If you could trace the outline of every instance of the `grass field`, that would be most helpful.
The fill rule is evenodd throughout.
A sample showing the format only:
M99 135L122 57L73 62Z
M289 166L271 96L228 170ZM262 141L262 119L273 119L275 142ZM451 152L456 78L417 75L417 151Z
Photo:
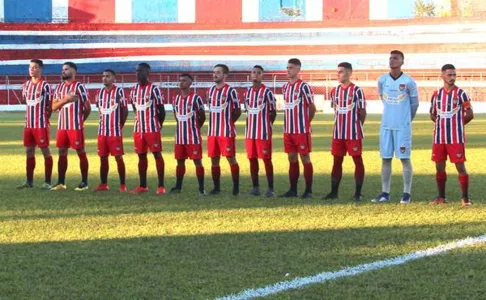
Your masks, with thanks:
M373 204L368 201L356 204L350 200L354 190L352 160L346 158L340 200L333 202L322 202L319 197L328 191L332 161L329 151L330 146L331 116L318 115L313 125L313 158L315 173L314 198L308 201L246 197L250 188L249 167L243 149L243 122L238 123L242 194L238 197L231 196L229 168L223 163L222 195L218 197L198 197L194 167L189 163L182 195L155 196L156 181L154 161L149 159L149 180L150 194L139 195L119 194L116 189L118 182L114 160L110 161L110 181L113 191L102 193L77 193L71 190L79 183L78 157L71 150L67 178L68 192L45 192L38 189L16 191L15 186L24 181L25 159L21 139L23 127L23 113L0 113L0 299L210 299L299 277L393 257L471 236L486 234L486 209L484 196L486 192L486 169L484 165L486 116L479 115L468 127L467 166L471 176L470 193L474 206L468 209L461 208L459 187L455 167L448 165L448 205L437 207L427 204L436 195L435 170L430 158L432 123L423 115L414 122L413 154L414 180L411 205L404 206L398 203L402 190L401 166L398 160L393 163L392 203ZM482 299L486 291L486 245L482 244L393 267L273 295L269 299ZM366 177L363 192L369 200L381 190L378 144L379 116L370 116L365 125L364 159L366 168ZM286 155L282 151L282 116L278 115L276 126L274 159L277 193L284 192L288 186ZM90 162L90 187L94 188L98 181L99 162L96 153L96 113L86 122L87 150ZM163 129L166 167L166 184L169 188L174 184L175 163L172 152L175 123L169 120ZM137 184L137 160L132 151L131 126L129 122L125 135L126 163L129 189ZM43 159L38 151L35 182L39 187L43 179ZM207 191L212 185L207 167ZM53 179L58 177L55 163ZM298 190L303 191L303 176ZM262 173L261 184L265 188L265 180Z

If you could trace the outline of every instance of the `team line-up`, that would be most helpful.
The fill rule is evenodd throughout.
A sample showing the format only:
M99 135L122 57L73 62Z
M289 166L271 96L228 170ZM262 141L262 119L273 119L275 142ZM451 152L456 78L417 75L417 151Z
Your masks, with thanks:
M17 188L32 188L35 165L35 148L39 147L44 155L45 167L45 181L41 187L53 191L66 190L65 177L68 164L68 148L76 150L80 161L81 182L74 190L88 191L88 164L84 139L84 122L92 111L85 86L76 79L77 66L70 61L62 65L62 81L53 92L49 84L42 79L43 61L32 58L29 68L30 78L23 86L23 97L27 105L24 138L27 180ZM165 163L162 154L161 130L166 116L162 94L157 86L149 81L150 65L141 62L136 69L137 84L132 88L127 99L122 88L115 85L115 71L111 69L104 70L102 78L104 87L97 93L96 102L99 112L98 143L101 182L93 191L98 192L108 190L109 154L115 157L120 181L119 192L127 192L123 142L123 129L128 116L128 105L132 105L135 114L133 135L135 152L138 156L139 185L129 192L137 194L149 192L147 185L148 151L152 152L156 166L158 181L157 194L165 194ZM415 81L401 70L405 55L397 50L392 50L389 59L390 72L378 78L378 92L384 106L380 130L380 143L382 192L371 201L376 202L390 201L391 165L394 156L402 162L404 187L400 202L405 204L410 203L413 172L410 158L412 147L412 123L418 107L418 93ZM432 94L430 116L435 125L431 159L436 163L437 198L431 202L436 205L446 203L446 158L455 163L462 192L462 206L471 206L468 194L469 176L465 167L465 125L474 118L470 100L466 92L455 85L456 71L454 65L446 64L441 69L444 85ZM351 82L352 64L343 61L337 67L338 86L332 89L330 96L335 115L331 150L334 160L331 175L331 191L322 199L329 200L337 199L342 175L343 158L349 153L355 164L355 184L354 201L363 201L361 193L365 172L362 156L363 125L366 118L366 102L363 90ZM299 157L302 164L305 183L305 192L299 196L304 199L312 197L313 167L310 155L312 148L311 124L316 112L312 88L298 77L302 65L298 58L288 59L287 72L289 80L282 88L284 103L284 150L288 155L290 188L281 197L297 197L300 172ZM220 194L220 158L225 156L230 166L233 185L233 195L239 195L240 168L235 156L236 122L242 114L236 90L225 83L230 69L222 63L213 68L213 84L206 96L208 111L207 153L211 160L211 174L214 186L207 195ZM251 195L262 195L259 186L259 159L263 160L268 186L264 196L275 197L272 155L272 126L276 116L276 101L273 92L263 84L264 68L256 64L251 70L252 85L243 96L246 113L245 146L250 165L252 184ZM186 168L185 162L188 158L194 161L200 194L206 195L204 184L205 171L202 162L203 151L201 129L206 120L203 98L190 90L194 78L189 74L180 74L180 92L172 103L176 126L174 151L177 162L176 184L168 193L181 193ZM59 111L55 145L59 150L57 185L51 186L53 162L49 147L49 119L53 111Z

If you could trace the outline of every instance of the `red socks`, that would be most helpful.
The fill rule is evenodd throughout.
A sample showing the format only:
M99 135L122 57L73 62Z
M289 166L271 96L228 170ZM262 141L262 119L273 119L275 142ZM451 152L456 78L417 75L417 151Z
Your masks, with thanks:
M303 164L304 170L304 175L306 187L306 191L310 192L312 191L313 175L313 166L311 162Z
M289 176L290 186L290 190L293 191L297 192L297 188L298 180L300 175L299 164L298 162L290 162L289 169Z
M119 172L120 185L125 184L126 172L124 161L122 157L120 157L120 158L116 160L117 164L118 174Z
M273 164L271 159L265 159L263 160L264 162L267 179L268 185L268 187L271 189L275 188L274 187L274 173Z
M177 189L181 189L182 188L182 184L183 180L186 170L185 165L177 165L176 168L176 187Z
M32 184L33 182L34 170L36 166L36 161L35 156L31 157L27 157L26 162L26 163L27 183Z
M441 198L445 198L446 196L446 191L445 193L446 188L447 174L446 172L436 172L436 181L438 189L438 196Z
M65 177L68 165L68 163L67 156L63 155L64 156L59 156L58 165L58 183L64 185L65 183Z
M211 171L214 185L214 189L219 191L220 189L220 181L221 171L220 166L212 166Z
M234 184L238 184L239 182L239 175L240 171L239 164L237 163L235 164L233 164L229 167L231 167L231 171L232 179Z
M360 156L353 156L353 160L355 165L355 175L354 173L356 188L355 194L360 196L362 187L364 181L365 171L364 163L363 162L361 154Z
M462 193L462 197L468 199L468 193L469 179L469 175L467 174L463 175L459 175L458 179L461 187Z
M48 156L50 157L45 157L44 161L45 167L45 182L50 184L51 182L52 173L53 165L53 161L52 156Z
M140 187L147 187L147 174L148 162L146 154L139 154L139 159L138 166L140 182Z
M107 179L109 170L109 166L108 157L105 157L100 160L100 178L101 184L107 184Z
M205 171L203 166L201 164L200 166L196 166L196 174L198 181L199 187L199 191L204 191L204 181Z
M157 172L158 178L158 186L160 187L164 187L165 168L165 164L164 160L162 156L155 158Z
M253 158L249 160L250 164L250 170L252 182L253 187L258 187L259 185L259 180L258 176L259 168L258 159L254 158Z
M78 153L78 156L80 160L80 167L82 178L82 182L86 183L87 185L88 171L89 165L86 153L84 152L82 153Z

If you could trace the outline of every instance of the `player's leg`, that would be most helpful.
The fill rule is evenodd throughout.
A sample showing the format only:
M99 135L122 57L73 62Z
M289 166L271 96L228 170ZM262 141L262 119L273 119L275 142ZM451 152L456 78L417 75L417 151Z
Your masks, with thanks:
M379 140L380 148L380 154L382 161L381 174L382 188L382 192L371 201L373 202L385 202L390 200L390 189L391 183L392 165L392 161L394 150L394 139L393 131L381 128L380 131L380 142Z
M148 192L149 190L147 186L147 174L148 164L147 155L148 147L143 137L143 133L139 133L135 132L133 135L135 152L137 153L138 157L138 164L139 182L139 186L131 190L130 193L138 194Z
M119 190L121 192L125 192L127 191L126 182L126 169L123 157L123 155L116 155L115 158L117 165L117 169L119 176L120 185Z
M442 144L435 144L435 142L432 146L432 153L431 160L435 163L436 169L436 181L438 192L438 196L430 204L438 205L446 203L446 180L447 182L446 164L447 156L446 145Z
M29 128L24 128L23 137L23 142L26 152L26 182L22 183L21 185L17 186L17 189L32 188L33 186L33 177L35 166L35 148L36 144L32 131L34 130Z
M250 191L250 195L256 196L260 196L261 195L259 187L259 165L258 160L256 140L254 139L245 139L245 146L250 166L250 172L252 183L252 190Z
M84 130L69 130L68 133L71 148L75 149L78 155L79 160L79 164L81 175L81 181L79 185L75 189L75 191L84 191L88 190L88 174L89 164L85 150Z
M107 183L107 179L109 170L109 162L108 158L109 152L108 141L108 137L103 136L99 135L97 139L97 152L100 159L100 182L97 186L93 191L94 192L105 191L110 190Z
M50 190L66 190L67 188L65 182L65 177L68 166L68 162L67 158L68 152L68 148L66 147L67 148L62 147L64 148L58 148L58 156L59 154L58 163L58 180L57 184Z
M235 196L239 194L239 184L240 170L239 165L236 159L236 152L235 137L219 137L221 150L222 155L225 156L230 166L233 184L233 189L232 194Z
M176 174L176 182L175 187L171 188L170 192L171 194L180 193L182 189L182 186L184 177L186 170L185 161L187 160L184 158L180 158L182 159L177 159Z
M468 191L469 189L469 175L466 169L465 164L466 159L465 152L465 148L464 144L454 144L452 145L448 145L448 152L452 162L455 163L456 168L458 172L458 180L460 184L461 188L462 194L461 202L463 206L471 206L472 202L469 199Z
M308 134L303 134L299 135L299 148L298 146L300 158L303 165L305 182L305 190L301 197L302 199L311 198L312 196L313 172L313 165L311 161L310 154L312 150L311 139L310 133L306 133ZM302 146L305 145L305 147Z
M365 173L365 169L362 157L362 140L348 140L347 143L347 150L349 154L353 159L355 167L354 177L355 179L355 192L353 196L354 201L362 201L362 196L361 192L364 180Z
M47 147L40 148L44 158L45 172L45 178L43 186L42 184L42 189L49 190L52 188L51 186L53 163L53 159L50 150L50 149L47 145Z
M205 172L204 167L202 163L202 159L200 158L196 159L193 160L196 170L196 174L198 182L199 188L199 192L201 195L205 195L206 193L204 187L204 180Z
M275 197L274 186L274 170L272 160L272 140L270 139L268 140L258 140L256 146L257 144L257 154L258 158L263 160L267 179L268 189L265 195L267 197Z
M411 161L410 156L411 158L411 128L408 126L396 132L396 140L394 136L394 141L399 142L395 144L395 152L397 156L401 161L402 165L402 173L404 186L403 191L402 197L399 203L406 204L410 203L411 199L411 190L413 179L413 170Z
M331 175L331 192L326 195L321 199L326 200L333 200L338 199L338 191L339 187L342 177L342 165L344 157L346 154L346 148L345 141L341 140L333 139L331 145L331 153L333 157L333 163Z
M216 195L220 193L220 178L221 174L220 163L221 150L218 141L217 137L213 136L207 136L207 146L208 156L211 160L211 172L213 183L213 189L208 193L211 195Z
M165 178L165 162L162 153L162 149L161 136L160 132L154 132L152 133L145 133L143 136L146 143L153 154L155 160L158 179L158 187L156 193L157 195L165 194L166 191L164 182Z

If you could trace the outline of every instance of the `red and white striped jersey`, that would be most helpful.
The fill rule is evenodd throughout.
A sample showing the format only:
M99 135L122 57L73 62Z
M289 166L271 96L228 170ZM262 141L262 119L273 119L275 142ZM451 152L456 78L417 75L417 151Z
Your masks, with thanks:
M122 108L126 107L127 103L125 98L123 89L114 85L111 90L107 90L104 86L98 93L97 100L97 106L99 110L99 120L98 135L103 136L122 136Z
M268 140L272 138L272 133L271 112L276 110L276 101L272 91L262 84L259 88L249 87L245 94L245 107L247 111L245 134L245 138L250 139Z
M361 88L358 87L351 83L347 88L340 85L332 89L331 94L331 105L334 109L335 113L333 135L333 139L354 140L362 139L364 136L362 124L359 117L359 111L366 108L365 96Z
M310 104L314 103L314 98L312 89L308 84L299 79L294 83L286 83L282 88L282 92L284 100L284 106L285 110L284 119L284 132L289 134L306 133L311 131L310 121L309 118Z
M236 90L228 85L227 84L218 89L216 86L212 86L209 91L208 97L209 117L208 136L216 136L231 137L236 136L236 128L232 118L233 111L240 106Z
M45 128L49 127L49 112L50 104L52 100L52 91L50 85L41 78L38 82L34 83L30 80L26 82L22 85L22 94L26 104L25 128Z
M447 92L443 87L433 93L431 101L430 113L437 116L435 124L434 134L434 138L433 140L435 144L456 144L465 143L464 120L465 110L471 107L470 99L464 90L457 87L454 87L451 91Z
M86 87L81 83L76 81L70 82L72 83L63 82L56 88L54 97L54 101L59 100L63 98L69 94L74 94L79 97L78 101L66 104L59 110L58 123L58 130L80 130L84 129L84 111L85 103L89 101Z
M156 87L153 83L149 83L145 85L136 84L131 90L130 95L130 103L135 105L136 111L135 115L134 132L139 132L143 133L150 132L156 132L160 131L161 127L158 117L158 112L157 108L159 105L163 105L163 97L158 87Z
M204 110L204 106L202 98L198 95L191 92L188 96L183 96L180 94L176 96L173 105L174 111L176 118L176 128L175 143L184 145L191 144L201 144L201 135L198 118L198 115L201 110Z

